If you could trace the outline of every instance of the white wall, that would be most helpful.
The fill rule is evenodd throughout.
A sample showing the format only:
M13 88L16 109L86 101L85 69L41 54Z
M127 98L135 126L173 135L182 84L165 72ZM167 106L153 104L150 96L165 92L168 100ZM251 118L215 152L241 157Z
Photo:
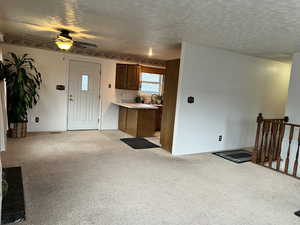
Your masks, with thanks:
M233 149L253 146L256 126L256 117L260 112L270 117L284 116L285 105L287 97L288 86L290 74L290 65L273 61L242 55L224 50L202 47L190 44L185 42L182 46L182 52L178 94L175 126L173 148L173 154L188 154ZM188 96L195 96L195 104L188 104L187 101ZM218 138L219 135L223 135L223 141L219 143Z
M286 109L286 115L289 116L290 122L298 124L300 124L300 106L299 102L300 92L300 53L297 53L293 55L293 60L291 76L289 88L288 97L288 101Z
M38 70L41 71L43 82L40 92L40 102L30 111L29 116L28 130L33 132L46 131L65 131L67 128L67 98L68 90L62 91L58 91L55 89L57 84L68 86L68 68L69 60L73 59L94 62L101 64L101 109L102 113L101 120L101 129L117 129L118 125L118 107L112 104L110 102L125 100L123 101L134 99L138 92L136 91L115 90L115 78L116 64L118 61L114 60L70 54L66 54L59 52L45 50L19 46L3 44L3 48L5 56L9 52L14 52L19 55L22 54L27 53L35 59ZM37 115L41 118L39 123L35 123L34 119ZM109 84L111 84L111 88L107 88Z

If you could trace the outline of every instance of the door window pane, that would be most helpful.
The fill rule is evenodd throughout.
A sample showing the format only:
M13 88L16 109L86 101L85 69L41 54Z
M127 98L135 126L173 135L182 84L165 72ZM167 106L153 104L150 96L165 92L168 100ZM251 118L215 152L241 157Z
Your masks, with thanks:
M88 91L89 82L88 77L88 75L82 75L82 79L81 82L82 80L81 85L81 91Z

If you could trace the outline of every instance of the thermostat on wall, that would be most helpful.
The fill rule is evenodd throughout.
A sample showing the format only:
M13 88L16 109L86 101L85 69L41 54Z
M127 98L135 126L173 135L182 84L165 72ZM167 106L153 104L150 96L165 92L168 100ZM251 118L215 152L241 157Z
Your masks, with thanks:
M192 104L193 102L194 104L194 97L190 96L189 98L188 96L188 103Z
M65 85L56 85L56 90L65 90Z

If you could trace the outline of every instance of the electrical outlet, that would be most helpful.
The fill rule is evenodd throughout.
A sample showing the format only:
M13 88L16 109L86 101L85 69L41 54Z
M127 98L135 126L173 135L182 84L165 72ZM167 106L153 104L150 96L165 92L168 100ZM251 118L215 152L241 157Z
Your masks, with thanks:
M35 123L39 123L39 117L35 117Z
M218 138L218 141L221 142L223 138L223 136L221 134Z

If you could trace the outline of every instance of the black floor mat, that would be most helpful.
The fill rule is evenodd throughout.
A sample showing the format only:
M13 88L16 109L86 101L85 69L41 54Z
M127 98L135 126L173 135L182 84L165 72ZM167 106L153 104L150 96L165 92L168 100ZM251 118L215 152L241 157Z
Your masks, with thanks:
M2 209L1 224L20 222L25 220L25 209L24 194L23 187L22 174L21 167L14 167L12 168L5 168L3 169L4 177L6 181L8 184L8 190L5 196L3 196L2 205Z
M252 153L241 149L242 150L226 151L212 153L223 158L231 161L237 163L242 163L251 161L252 154L250 154Z
M161 147L143 138L122 138L124 139L119 139L131 147L135 149L142 149L155 148L159 148Z

